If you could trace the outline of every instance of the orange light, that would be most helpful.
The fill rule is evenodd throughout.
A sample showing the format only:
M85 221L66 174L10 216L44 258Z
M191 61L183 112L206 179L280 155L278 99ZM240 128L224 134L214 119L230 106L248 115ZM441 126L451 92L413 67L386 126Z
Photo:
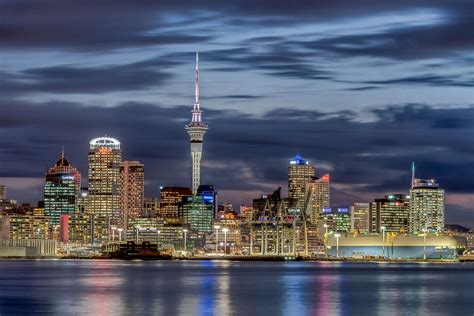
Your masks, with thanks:
M109 153L113 150L111 148L105 147L100 147L98 149L100 154L101 153Z

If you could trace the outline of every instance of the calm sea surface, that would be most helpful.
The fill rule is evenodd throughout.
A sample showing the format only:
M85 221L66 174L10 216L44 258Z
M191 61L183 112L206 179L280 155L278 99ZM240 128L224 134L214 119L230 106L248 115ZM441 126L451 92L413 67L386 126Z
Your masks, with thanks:
M273 262L177 261L105 261L19 260L11 261L0 261L0 315L54 314L59 315L225 315L398 315L474 315L474 264L409 264Z

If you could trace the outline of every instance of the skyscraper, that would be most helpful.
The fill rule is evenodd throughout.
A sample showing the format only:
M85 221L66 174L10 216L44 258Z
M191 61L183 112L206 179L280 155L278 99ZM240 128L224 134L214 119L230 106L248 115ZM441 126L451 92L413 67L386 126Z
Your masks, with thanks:
M77 169L70 165L70 163L65 158L63 152L61 157L54 166L50 168L46 174L46 179L44 187L44 214L50 218L50 224L55 225L59 224L61 214L69 214L74 213L79 195L81 176Z
M383 226L387 232L392 232L399 233L408 231L409 211L409 197L403 194L395 194L391 195L387 195L381 199L375 199L375 201L370 203L369 212L369 220L370 232L379 233L383 232L381 231Z
M289 160L288 173L288 195L292 202L295 207L302 208L304 207L304 202L306 185L311 179L315 174L315 169L313 165L309 164L309 161L305 160L298 153L293 159Z
M93 214L97 217L99 216L112 217L121 217L120 206L120 171L121 155L120 142L116 139L108 137L93 138L90 142L90 148L88 158L89 165L88 174L88 195L86 203L86 212Z
M330 207L330 177L328 173L320 178L315 177L311 177L309 181L306 184L305 200L307 200L308 205L305 205L306 211L309 217L312 224L316 224L322 213L322 210Z
M192 193L195 195L197 191L200 184L200 172L202 152L203 140L204 135L208 129L208 126L202 122L202 111L200 110L199 97L199 69L198 65L199 63L198 54L196 51L196 67L195 90L195 101L194 106L192 112L192 119L190 123L186 125L186 129L188 133L190 138L190 142L192 162Z
M429 230L442 231L444 230L445 220L445 211L444 198L445 194L444 190L440 188L438 183L433 179L414 179L410 193L409 224L409 229L411 233L418 233L425 229Z
M143 213L144 199L144 165L138 161L122 161L120 165L120 180L121 184L120 197L120 209L123 213L125 222L130 218L134 218L139 216Z
M179 217L179 212L183 197L186 196L192 195L191 189L186 187L163 187L160 192L160 208L158 213L160 217L167 218L175 218Z
M369 207L369 203L355 203L350 207L351 221L351 229L354 233L356 231L360 233L367 233L370 231L369 226L370 221L369 220L369 214L370 216Z

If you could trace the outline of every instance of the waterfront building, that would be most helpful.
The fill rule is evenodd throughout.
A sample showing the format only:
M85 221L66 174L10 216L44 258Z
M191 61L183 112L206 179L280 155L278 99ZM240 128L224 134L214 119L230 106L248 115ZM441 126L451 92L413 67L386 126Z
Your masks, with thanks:
M351 216L349 210L349 208L345 207L334 207L332 208L324 208L322 211L321 221L322 219L323 224L327 225L328 231L337 232L349 232L351 229Z
M355 203L350 207L351 221L351 231L361 233L370 233L370 203Z
M204 236L204 235L212 232L212 222L214 217L213 206L211 203L207 203L204 197L199 195L194 196L186 196L182 198L182 202L180 216L183 217L184 223L189 225L192 230L196 231L199 235Z
M88 195L86 201L86 212L95 215L97 219L102 217L109 218L115 225L123 225L123 213L120 208L120 173L121 153L120 142L116 139L108 137L93 138L89 143L90 147L88 158L89 165L88 176ZM106 221L107 226L100 228L101 231L108 229L108 221Z
M129 218L139 217L143 213L144 201L144 165L137 161L122 161L120 165L120 181L121 185L120 192L120 209L123 213L124 217L125 224Z
M382 233L382 227L384 227L386 232L403 233L407 233L408 231L410 197L403 194L393 194L391 195L387 195L381 199L376 199L371 203L369 208L370 232L375 233Z
M111 238L111 224L110 217L105 215L98 215L91 213L75 213L68 216L68 238L70 242L82 244L98 244L109 241Z
M50 233L49 220L50 219L46 216L22 215L18 214L10 214L1 216L1 239L9 239L13 240L22 239L49 239Z
M158 213L160 217L167 218L175 218L179 217L179 214L183 197L192 195L191 189L187 187L163 187L160 192L160 207Z
M444 230L445 220L445 202L444 200L445 194L444 190L440 188L438 183L433 179L414 179L412 187L410 191L409 222L410 226L409 231L414 234L421 232L424 230L440 232Z
M311 223L315 225L318 223L318 220L321 216L323 209L330 207L330 177L328 173L320 178L315 177L311 177L309 181L306 183L305 192L305 203L303 208L305 212L309 217Z
M56 240L42 239L5 239L0 241L0 257L53 257L57 255L58 249Z
M199 61L198 54L196 51L196 64L195 91L195 100L192 112L192 119L190 123L185 126L190 138L190 143L192 162L192 192L194 196L197 192L200 184L201 172L200 174L202 152L203 144L203 138L208 129L208 125L202 122L202 111L200 110L199 95Z
M46 174L46 179L44 187L44 212L46 216L50 217L50 225L58 225L61 214L71 214L75 211L80 189L81 175L76 168L72 166L64 156L64 150L61 157L54 166L50 168Z
M293 201L293 206L301 209L304 207L305 193L307 183L310 182L311 178L315 176L315 167L308 162L310 161L303 159L298 153L293 159L289 160L288 171L288 193L289 199Z
M145 241L158 244L160 248L164 245L172 245L176 248L181 249L183 246L183 240L184 236L183 229L188 226L183 226L182 220L175 218L170 218L168 219L147 217L149 218L138 217L140 218L132 218L129 220L126 232L126 240L141 243ZM119 240L117 234L115 240Z
M206 241L206 248L212 251L216 249L222 253L225 249L229 253L241 253L242 239L242 219L238 217L230 215L233 213L228 213L227 218L217 219L213 220L213 232ZM226 241L227 245L223 245ZM216 246L216 241L217 243L217 249Z

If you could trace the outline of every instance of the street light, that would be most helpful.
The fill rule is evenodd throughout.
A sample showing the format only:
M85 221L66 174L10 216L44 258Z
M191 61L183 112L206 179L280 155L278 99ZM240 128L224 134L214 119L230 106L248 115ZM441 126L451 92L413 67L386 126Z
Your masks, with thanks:
M136 230L136 242L138 245L139 241L139 233L140 225L137 225L135 226Z
M119 233L119 241L122 241L122 234L123 228L119 228L117 229Z
M227 236L228 228L225 227L222 229L224 233L224 255L228 254L227 253L226 249L227 247Z
M112 231L112 242L116 241L115 240L115 230L117 230L117 227L113 226L111 227Z
M161 231L159 230L157 230L157 236L158 240L157 238L157 244L158 248L162 248L160 246L160 237Z
M426 229L422 229L424 241L424 245L423 260L426 260L426 241L427 231Z
M214 225L214 227L216 230L216 242L215 240L216 246L216 255L218 252L218 233L220 226L218 225Z
M339 237L342 235L338 233L336 233L337 234L334 234L335 239L336 237L336 257L339 258Z
M385 226L381 226L382 234L383 238L382 247L382 254L384 258L385 256L385 232L386 228Z
M187 234L188 230L187 229L183 229L184 237L184 249L185 253L187 249Z

